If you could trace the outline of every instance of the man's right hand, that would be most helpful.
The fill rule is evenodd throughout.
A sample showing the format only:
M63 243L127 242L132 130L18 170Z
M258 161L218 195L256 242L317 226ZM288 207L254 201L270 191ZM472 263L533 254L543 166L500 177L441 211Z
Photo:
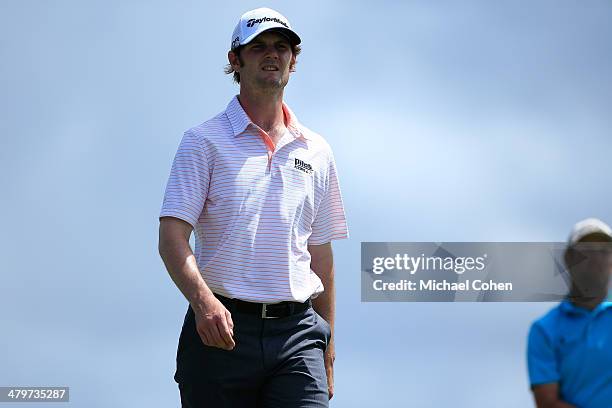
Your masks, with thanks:
M233 323L230 313L208 288L198 268L196 260L189 244L189 238L193 228L188 222L170 216L160 218L159 247L160 254L172 279L191 305L195 315L196 327L198 333L205 345L230 350L236 346L233 337Z
M532 389L537 408L577 408L574 406L560 399L559 384L557 383L549 383L547 384L542 384L533 386Z
M200 301L191 305L195 315L196 329L203 343L208 346L215 347L227 350L232 350L235 346L235 342L233 339L233 329L234 325L230 313L220 301L214 295L210 295Z

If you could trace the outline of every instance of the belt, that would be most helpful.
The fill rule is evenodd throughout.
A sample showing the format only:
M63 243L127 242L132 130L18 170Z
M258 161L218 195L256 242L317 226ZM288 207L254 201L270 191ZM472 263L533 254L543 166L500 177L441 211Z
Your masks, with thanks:
M259 303L249 302L237 299L232 299L216 294L214 295L231 311L235 311L255 315L260 317L263 319L287 317L307 310L311 305L310 299L303 303L297 302L285 301L277 303Z

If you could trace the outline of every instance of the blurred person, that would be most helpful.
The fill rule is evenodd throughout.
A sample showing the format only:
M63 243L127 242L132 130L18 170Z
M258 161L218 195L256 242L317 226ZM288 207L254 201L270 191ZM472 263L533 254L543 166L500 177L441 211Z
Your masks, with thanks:
M612 229L599 219L590 218L579 222L575 225L569 237L564 259L572 283L567 298L544 316L533 323L529 332L527 357L531 388L537 408L612 408L612 307L612 303L607 299L612 265Z
M322 137L302 125L283 100L283 92L295 67L301 40L284 16L269 8L259 8L243 14L233 32L226 71L240 85L240 91L219 115L185 132L173 162L160 216L159 252L171 277L189 303L178 345L175 379L178 383L183 407L327 407L333 393L333 367L335 356L333 335L335 302L332 240L346 238L348 234L334 158L330 147ZM195 230L195 251L191 250L188 239Z

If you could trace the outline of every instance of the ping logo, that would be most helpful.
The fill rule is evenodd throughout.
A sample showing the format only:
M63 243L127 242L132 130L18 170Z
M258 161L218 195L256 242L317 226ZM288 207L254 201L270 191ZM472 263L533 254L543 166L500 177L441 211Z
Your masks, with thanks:
M312 165L305 162L299 159L295 158L294 160L294 164L295 168L306 173L307 174L311 174L313 173L313 169Z
M289 28L287 23L277 18L272 17L262 17L264 18L254 19L249 19L247 23L247 27L252 28L255 24L259 24L263 22L275 22L280 24L287 28Z
M236 37L232 42L232 49L237 48L240 44L240 37Z

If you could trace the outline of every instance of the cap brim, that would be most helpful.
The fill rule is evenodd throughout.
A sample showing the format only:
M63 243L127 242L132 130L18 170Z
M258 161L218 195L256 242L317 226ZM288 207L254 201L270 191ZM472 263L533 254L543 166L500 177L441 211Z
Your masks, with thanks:
M286 36L293 45L297 45L301 43L301 39L300 38L296 33L289 29L281 27L275 27L268 29L263 31L263 32L268 31L276 31Z
M293 45L297 45L301 43L301 39L296 33L289 29L282 27L271 27L258 32L254 33L250 36L245 38L240 44L240 46L246 45L259 35L267 31L274 31L278 32L288 38L289 42Z
M574 243L579 243L600 242L612 242L612 237L604 231L597 230L595 231L591 231L577 237Z

